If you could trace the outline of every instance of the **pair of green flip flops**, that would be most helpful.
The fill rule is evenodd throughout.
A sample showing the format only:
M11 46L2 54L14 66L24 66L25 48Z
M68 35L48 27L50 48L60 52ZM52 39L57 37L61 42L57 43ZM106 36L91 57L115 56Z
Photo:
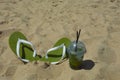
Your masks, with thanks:
M41 57L40 56L36 54L36 51L34 47L31 42L29 42L25 36L20 32L15 32L13 33L12 33L9 39L9 43L10 47L15 54L21 61L25 62L38 61L38 60L46 62L50 62L52 64L56 64L60 62L61 60L67 56L66 53L66 49L69 45L71 42L68 38L62 38L56 42L54 46L52 47L54 48L52 48L47 51L45 56Z

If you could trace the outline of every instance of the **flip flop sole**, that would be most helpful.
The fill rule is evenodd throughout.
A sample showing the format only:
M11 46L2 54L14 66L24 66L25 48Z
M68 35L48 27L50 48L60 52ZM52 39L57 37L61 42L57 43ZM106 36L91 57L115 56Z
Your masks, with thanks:
M33 55L33 51L30 45L26 44L21 44L20 47L20 56L24 59L26 59L30 61L39 60L40 59L37 55L34 59ZM13 33L12 33L9 39L9 45L13 52L16 54L16 46L18 39L21 39L26 40L28 39L24 36L25 35L20 32L15 32Z

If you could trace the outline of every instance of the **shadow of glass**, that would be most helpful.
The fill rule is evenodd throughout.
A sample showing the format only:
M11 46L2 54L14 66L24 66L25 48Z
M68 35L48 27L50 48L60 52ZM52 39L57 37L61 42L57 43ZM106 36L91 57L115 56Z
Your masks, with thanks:
M81 65L76 68L72 68L72 69L77 70L81 70L82 69L87 70L91 70L95 65L95 63L91 60L84 60Z

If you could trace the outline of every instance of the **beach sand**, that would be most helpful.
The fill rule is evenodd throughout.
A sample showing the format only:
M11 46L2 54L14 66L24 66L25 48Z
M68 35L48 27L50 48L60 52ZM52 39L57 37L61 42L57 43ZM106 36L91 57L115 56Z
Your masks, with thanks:
M120 80L120 0L0 0L0 80ZM8 40L11 34L15 31L19 31L23 33L28 39L28 40L32 42L35 47L37 51L37 54L41 55L45 55L46 51L53 46L56 41L63 37L67 37L72 40L72 41L76 39L76 31L78 30L81 29L81 33L80 38L85 44L87 49L87 52L84 57L84 61L86 61L87 62L86 67L81 68L83 69L75 70L71 69L69 65L69 60L67 60L62 63L58 65L51 65L47 67L44 63L45 62L38 61L37 64L34 61L27 64L25 64L19 60L9 47ZM95 64L90 67L90 63Z

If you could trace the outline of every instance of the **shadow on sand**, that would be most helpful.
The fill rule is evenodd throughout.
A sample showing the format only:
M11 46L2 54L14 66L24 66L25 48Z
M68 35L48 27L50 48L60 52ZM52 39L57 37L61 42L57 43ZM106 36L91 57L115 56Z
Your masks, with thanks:
M80 66L76 68L71 68L74 70L81 70L82 69L87 70L91 70L95 65L95 63L91 60L84 60Z

